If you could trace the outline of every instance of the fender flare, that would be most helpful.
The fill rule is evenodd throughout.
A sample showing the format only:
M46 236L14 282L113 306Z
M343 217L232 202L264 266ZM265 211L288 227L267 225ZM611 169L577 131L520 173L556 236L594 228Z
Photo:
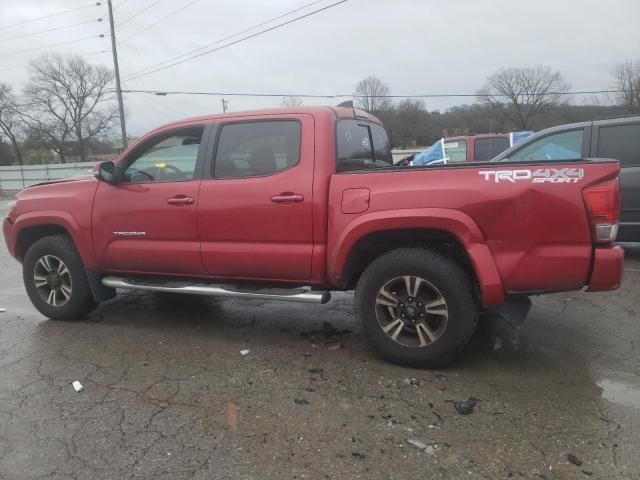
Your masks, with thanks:
M484 307L504 303L504 291L499 273L493 256L478 225L466 214L458 210L443 208L420 208L416 209L387 210L363 214L352 220L342 231L333 245L329 245L329 252L327 270L330 282L340 286L344 268L349 254L358 241L369 234L382 231L414 229L429 229L445 231L455 236L466 251L470 259L480 286Z
M27 212L17 217L13 225L13 235L14 251L18 251L18 244L19 236L25 229L50 225L53 225L64 228L73 241L86 268L93 268L95 264L92 248L92 242L90 230L83 230L70 213L56 210L39 210L37 211Z

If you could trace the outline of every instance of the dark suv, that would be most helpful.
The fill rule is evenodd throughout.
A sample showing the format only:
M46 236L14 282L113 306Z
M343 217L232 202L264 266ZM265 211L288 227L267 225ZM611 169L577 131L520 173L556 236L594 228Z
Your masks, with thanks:
M622 195L622 202L620 228L618 235L618 241L640 242L640 116L600 120L563 125L546 129L539 132L495 157L492 161L524 161L565 160L592 157L611 158L619 160L622 168L620 176Z

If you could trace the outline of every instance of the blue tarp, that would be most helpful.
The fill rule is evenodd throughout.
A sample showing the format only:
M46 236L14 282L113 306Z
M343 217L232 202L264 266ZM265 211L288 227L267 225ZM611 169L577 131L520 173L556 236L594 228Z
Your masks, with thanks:
M434 162L442 163L446 163L445 156L444 141L443 137L430 147L415 156L411 164L414 166L421 166L436 163Z
M530 136L535 132L532 131L520 131L516 132L510 132L510 145L511 147L519 143Z

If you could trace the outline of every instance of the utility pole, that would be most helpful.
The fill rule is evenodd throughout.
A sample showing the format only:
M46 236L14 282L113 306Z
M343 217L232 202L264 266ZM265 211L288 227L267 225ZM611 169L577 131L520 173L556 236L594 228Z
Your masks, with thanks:
M113 15L112 0L107 0L108 2L109 19L110 27L112 51L115 75L116 90L118 101L120 121L122 140L122 145L123 151L127 146L127 138L125 120L124 110L119 70L117 53L115 32Z
M228 101L223 98L221 99L222 105L223 114L227 112L228 105Z

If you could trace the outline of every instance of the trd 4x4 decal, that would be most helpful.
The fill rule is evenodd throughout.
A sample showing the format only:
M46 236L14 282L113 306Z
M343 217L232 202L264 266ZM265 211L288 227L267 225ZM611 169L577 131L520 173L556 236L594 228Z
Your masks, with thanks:
M524 181L532 183L576 183L584 178L584 169L580 168L543 168L534 170L526 169L512 169L479 171L478 173L483 176L486 181L493 181L497 183L506 181L514 183L520 181Z

